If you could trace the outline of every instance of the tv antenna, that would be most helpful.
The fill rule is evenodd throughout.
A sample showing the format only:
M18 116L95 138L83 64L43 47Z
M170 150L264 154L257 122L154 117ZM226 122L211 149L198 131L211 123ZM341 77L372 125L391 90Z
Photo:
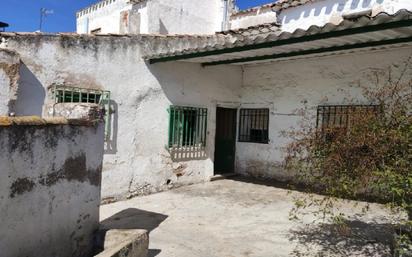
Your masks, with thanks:
M41 8L40 11L40 21L39 32L43 31L42 30L43 22L44 22L46 17L49 15L53 14L54 12L53 10L44 8Z

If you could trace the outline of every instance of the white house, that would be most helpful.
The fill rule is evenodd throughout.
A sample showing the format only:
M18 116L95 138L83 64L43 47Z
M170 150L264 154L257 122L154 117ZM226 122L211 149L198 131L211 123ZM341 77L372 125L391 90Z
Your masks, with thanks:
M7 52L9 63L0 64L0 87L7 89L10 100L0 108L3 113L13 112L17 115L72 116L87 115L94 118L103 107L107 132L103 170L102 194L105 199L116 199L163 190L172 187L210 180L216 174L235 173L281 180L290 180L292 176L281 168L284 157L283 148L290 140L282 136L281 132L296 126L302 118L296 110L302 108L329 119L337 108L343 110L352 104L351 97L359 104L369 106L373 105L361 96L359 85L371 83L368 79L371 73L381 72L404 63L412 53L412 16L410 2L398 0L355 0L283 1L262 7L264 11L247 10L237 14L229 4L229 25L237 29L220 31L225 18L222 11L223 1L171 1L168 9L165 1L136 1L132 4L108 0L78 13L78 25L85 16L90 20L87 27L78 26L81 33L101 28L100 34L61 34L1 33L0 51ZM93 13L118 3L119 9L111 9L108 20L118 21L123 8L147 8L146 15L155 19L140 20L140 29L128 34L119 27L112 27L91 17ZM164 9L188 11L177 20L175 11L150 12ZM206 2L215 8L200 10L190 6L202 6ZM5 67L18 66L18 75ZM407 78L412 78L412 69L408 69ZM261 13L261 18L246 20ZM160 23L167 29L162 33ZM261 19L264 24L254 24Z
M170 0L104 0L77 12L77 33L94 33L135 34L147 34L151 33L158 34L212 34L216 31L224 30L228 21L230 12L234 6L232 0L210 0L206 1L196 0L182 0L178 1Z

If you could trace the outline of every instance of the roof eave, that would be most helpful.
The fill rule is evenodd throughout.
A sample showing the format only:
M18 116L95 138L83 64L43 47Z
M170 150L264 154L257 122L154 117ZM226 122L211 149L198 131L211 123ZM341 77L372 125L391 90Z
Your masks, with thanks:
M222 49L218 49L209 51L200 51L192 53L175 55L168 56L155 58L148 58L149 63L152 64L163 62L175 61L203 57L225 54L232 53L254 50L265 48L269 48L286 45L312 41L333 38L344 36L351 35L361 34L371 32L381 31L385 30L412 26L412 19L403 20L390 22L381 24L375 24L367 26L356 27L328 32L314 34L304 35L299 37L295 37L267 42Z

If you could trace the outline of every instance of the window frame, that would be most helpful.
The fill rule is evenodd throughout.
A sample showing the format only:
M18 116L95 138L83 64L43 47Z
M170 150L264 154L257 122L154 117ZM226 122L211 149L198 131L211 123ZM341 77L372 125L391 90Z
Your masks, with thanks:
M378 104L343 104L339 105L317 105L316 122L316 129L321 137L328 141L333 140L333 133L337 131L346 131L351 125L351 121L354 113L361 113L362 111L373 112L377 115L381 115L383 112L383 106ZM333 121L331 124L331 117L333 117ZM335 122L338 118L339 122ZM338 108L340 110L337 112ZM326 126L324 125L326 122Z
M207 138L208 108L202 107L181 106L177 105L171 105L168 110L169 114L169 120L168 143L167 145L169 149L184 148L191 148L196 147L205 148L206 146Z
M239 121L238 138L238 142L245 143L267 144L271 141L269 139L270 115L270 108L239 108ZM246 125L245 121L246 117L261 117L265 120L262 120L262 125L264 128L260 130L262 131L261 140L257 140L253 138L251 134L252 126L244 127ZM250 111L257 112L264 112L256 115L256 113L252 114L245 114L245 112L252 112ZM246 129L246 133L242 133L245 131ZM246 138L249 137L249 139ZM255 122L256 124L256 119Z
M51 88L51 97L55 104L64 104L68 103L79 104L93 104L100 105L104 110L104 117L103 117L105 124L105 141L109 141L111 134L111 110L110 106L111 102L111 92L106 90L88 89L86 88L74 87L58 84L53 84ZM70 93L71 101L65 101L66 93ZM79 95L78 101L74 101L74 93L78 93ZM90 93L95 95L94 101L90 103ZM86 101L82 102L83 98L83 94L86 94ZM100 95L98 102L97 100L97 95ZM63 92L62 96L59 96L60 92Z

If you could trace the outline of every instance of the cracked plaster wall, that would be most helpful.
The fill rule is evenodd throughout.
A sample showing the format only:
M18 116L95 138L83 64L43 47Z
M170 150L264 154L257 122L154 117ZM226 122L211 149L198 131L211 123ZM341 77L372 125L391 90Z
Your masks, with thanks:
M40 256L49 257L60 256L75 257L90 256L93 245L93 234L99 227L100 188L103 150L103 125L94 126L50 125L0 126L0 191L0 213L2 224L0 230L0 242L1 256Z
M111 91L111 134L106 143L102 177L102 197L108 201L161 191L178 186L207 181L213 176L214 140L216 106L231 102L239 102L238 90L241 83L241 69L237 67L217 67L203 68L200 64L180 63L169 63L149 65L140 58L140 49L145 43L140 37L40 36L15 36L7 39L8 49L15 49L21 56L22 60L41 86L41 90L47 92L47 88L54 83L107 90ZM207 145L200 158L185 158L173 159L167 147L168 139L169 105L195 106L208 108L208 118ZM48 106L49 95L40 105ZM49 111L44 111L43 115L48 115Z
M18 92L18 86L20 66L20 58L16 52L2 49L0 49L0 115L7 115L15 111L16 103Z
M23 36L8 38L8 47L19 52L23 61L44 89L57 81L75 86L97 88L111 91L111 131L110 138L106 143L103 169L102 192L103 198L108 201L161 191L178 186L207 181L214 175L213 167L215 136L215 118L216 106L231 107L267 107L271 109L270 124L270 145L237 143L236 165L238 173L282 179L289 178L281 169L283 158L282 148L288 141L279 135L281 131L295 126L301 117L295 115L294 111L307 105L313 108L322 103L337 104L345 104L345 97L357 96L359 92L355 85L368 72L375 69L379 70L400 62L412 54L410 47L365 53L338 55L332 57L312 58L292 61L283 61L270 64L245 66L242 73L242 68L238 66L219 66L202 68L199 64L174 62L149 65L141 59L140 54L146 43L143 38L137 37ZM202 158L186 158L174 159L166 146L168 141L168 109L170 105L208 107L207 147L201 154ZM345 95L345 90L350 92L350 96Z

